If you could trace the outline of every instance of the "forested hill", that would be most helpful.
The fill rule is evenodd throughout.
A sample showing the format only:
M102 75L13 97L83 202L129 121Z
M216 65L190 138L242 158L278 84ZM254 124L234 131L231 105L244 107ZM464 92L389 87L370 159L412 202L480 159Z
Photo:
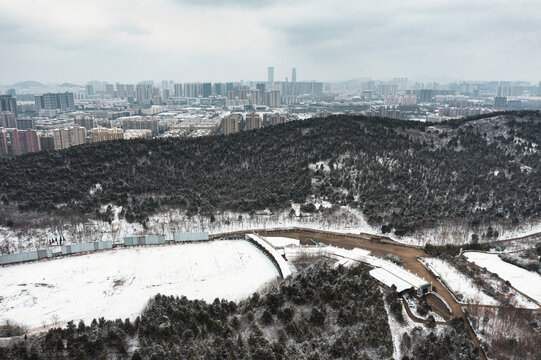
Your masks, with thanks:
M502 222L514 224L527 220L541 220L541 156L539 150L541 139L541 116L539 111L503 114L439 124L433 124L357 116L339 116L301 121L225 136L216 136L193 139L120 140L80 146L61 151L35 153L0 161L0 194L4 225L15 206L23 211L34 210L46 212L58 209L92 216L100 205L111 203L122 204L126 220L144 222L147 216L166 207L182 208L193 214L211 215L222 210L249 212L264 209L289 211L292 202L306 203L316 198L361 209L371 223L401 235L445 221L466 222L474 226ZM305 205L304 211L314 211L313 206Z

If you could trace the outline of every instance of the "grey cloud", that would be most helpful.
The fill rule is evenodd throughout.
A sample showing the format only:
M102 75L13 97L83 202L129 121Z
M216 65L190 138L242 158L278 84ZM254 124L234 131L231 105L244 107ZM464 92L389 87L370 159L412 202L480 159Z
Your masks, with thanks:
M212 7L232 7L254 9L259 9L271 7L275 7L286 2L287 4L286 0L220 0L175 0L175 2L181 5L201 6Z
M118 25L113 27L113 30L118 32L136 36L143 35L150 35L152 32L142 26L133 23L131 24L126 24Z

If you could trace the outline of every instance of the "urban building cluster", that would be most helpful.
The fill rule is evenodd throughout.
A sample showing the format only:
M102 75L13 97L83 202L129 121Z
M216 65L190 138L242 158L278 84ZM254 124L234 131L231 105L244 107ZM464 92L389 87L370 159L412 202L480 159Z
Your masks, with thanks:
M520 81L455 82L446 84L413 82L403 76L387 80L359 79L344 82L326 83L315 81L298 81L296 67L282 80L275 80L275 67L269 66L266 81L214 82L142 81L135 84L109 83L91 80L85 85L66 84L50 85L28 82L5 89L0 88L5 94L0 96L0 155L16 155L45 150L59 150L86 143L124 139L164 137L192 137L235 133L313 117L324 117L334 114L350 114L434 122L455 118L473 116L500 110L541 109L541 82L536 84Z

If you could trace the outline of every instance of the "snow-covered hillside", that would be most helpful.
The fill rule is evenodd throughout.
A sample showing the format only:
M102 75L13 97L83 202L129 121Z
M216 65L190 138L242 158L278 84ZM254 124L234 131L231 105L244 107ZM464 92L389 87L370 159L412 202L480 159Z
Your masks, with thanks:
M541 275L521 268L504 261L496 254L490 254L478 252L465 252L464 254L469 261L473 262L477 265L485 268L489 271L497 274L501 278L510 282L513 287L537 301L541 303Z
M86 323L99 316L109 319L136 317L145 307L149 299L159 293L166 295L186 296L190 299L202 299L211 303L215 298L237 300L247 297L267 283L278 276L278 272L270 261L255 246L244 240L214 241L205 243L119 249L79 256L73 256L0 268L0 321L8 319L32 328L55 323L83 319Z
M85 222L72 222L56 219L54 225L47 226L18 228L14 229L0 226L0 253L10 253L34 250L47 247L49 240L63 236L68 243L74 243L110 240L114 242L121 242L124 236L151 234L164 234L167 239L173 239L173 232L197 232L204 231L212 234L244 230L301 227L348 233L357 233L361 232L384 235L402 243L422 246L429 242L435 245L468 243L471 239L472 231L464 227L447 224L436 228L427 229L412 236L397 237L392 234L382 234L380 228L370 226L361 211L345 206L326 209L321 213L300 215L299 204L293 204L297 215L292 217L288 211L273 213L269 211L255 214L228 212L217 213L212 221L208 217L197 215L188 217L184 211L174 209L150 216L145 227L138 223L129 223L118 215L123 208L113 206L114 218L111 223L95 220L89 220ZM514 230L496 226L492 227L499 232L501 238L509 238L541 232L541 223L537 224L523 224ZM523 247L522 243L511 246L514 249ZM315 205L325 208L324 204L318 203Z
M435 271L452 291L465 303L471 304L494 305L500 304L497 300L484 293L479 286L475 283L473 279L462 273L447 261L437 258L427 258L421 258L421 262L429 266L430 270L434 269Z

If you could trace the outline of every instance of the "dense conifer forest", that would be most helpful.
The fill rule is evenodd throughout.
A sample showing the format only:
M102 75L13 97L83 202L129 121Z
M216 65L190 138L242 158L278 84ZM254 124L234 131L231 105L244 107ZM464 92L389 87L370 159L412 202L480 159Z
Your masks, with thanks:
M437 124L345 115L294 122L241 133L190 139L119 140L80 146L60 151L35 153L13 158L0 159L0 225L17 226L17 220L10 216L14 209L52 213L66 211L84 216L96 216L96 210L105 204L123 205L122 215L127 221L144 223L149 215L168 208L181 208L192 214L210 216L219 211L231 210L247 213L264 209L289 211L292 202L304 204L302 210L306 212L318 211L310 203L314 198L362 210L370 223L399 236L446 222L464 223L474 228L497 223L516 225L522 222L541 219L541 152L541 114L537 112L513 112L494 114Z
M292 277L244 301L237 303L216 299L212 304L175 297L157 295L142 314L133 321L119 319L115 321L100 319L87 324L70 322L66 327L51 329L47 333L7 347L0 347L0 359L98 359L107 358L130 359L293 359L390 359L393 354L393 343L382 291L363 265L347 268L341 266L335 267L321 260ZM477 359L477 353L461 320L457 320L436 332L430 327L416 327L402 335L400 342L401 359ZM393 316L403 322L401 307L394 291L388 291L386 297Z

